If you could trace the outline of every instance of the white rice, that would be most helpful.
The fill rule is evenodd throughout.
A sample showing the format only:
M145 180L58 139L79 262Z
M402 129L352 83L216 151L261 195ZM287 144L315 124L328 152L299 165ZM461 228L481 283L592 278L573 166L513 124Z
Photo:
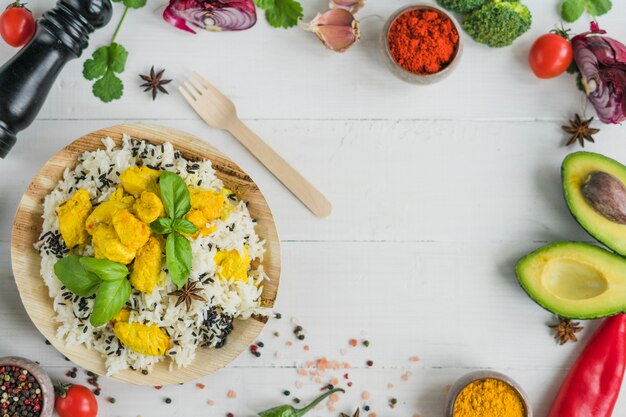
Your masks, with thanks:
M168 142L162 146L132 139L125 135L122 148L116 148L112 138L102 139L105 149L84 153L75 169L66 169L62 179L44 201L43 228L41 239L36 245L41 255L41 274L49 290L59 326L56 335L68 345L84 345L101 353L106 359L107 374L112 375L124 369L145 370L150 371L157 362L170 359L170 367L185 367L193 361L196 349L202 346L209 348L221 347L232 328L233 319L247 320L251 315L268 313L260 304L263 280L268 279L261 266L250 269L247 282L227 282L216 277L215 253L219 250L237 250L242 252L246 245L251 260L263 261L264 243L255 232L255 224L244 202L231 195L228 201L236 207L226 220L215 220L216 231L208 236L191 240L193 259L190 281L200 281L206 302L194 300L188 313L184 303L175 308L177 297L166 295L175 290L164 265L162 272L165 285L156 288L152 294L143 294L133 289L128 305L132 310L129 321L157 325L168 333L173 344L164 357L146 357L122 346L115 336L111 324L96 329L88 322L94 299L76 296L64 288L54 273L54 264L68 252L59 233L57 209L79 189L87 190L94 204L106 201L120 183L119 174L129 167L139 164L179 174L189 186L218 190L224 186L216 176L210 161L192 162L185 159ZM83 255L93 255L93 247L89 245L79 251Z

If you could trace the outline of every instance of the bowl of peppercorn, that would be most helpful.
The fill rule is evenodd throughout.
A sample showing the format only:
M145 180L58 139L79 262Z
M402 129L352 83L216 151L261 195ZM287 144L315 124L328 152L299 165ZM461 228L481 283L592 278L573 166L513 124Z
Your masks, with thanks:
M55 397L53 385L50 378L37 363L20 357L2 357L0 361L0 417L11 417L15 416L30 417L51 417L53 413Z
M407 82L418 85L431 84L442 80L451 74L457 66L462 55L463 43L460 26L456 20L442 8L433 5L419 4L402 7L390 16L384 27L381 42L388 65L394 75Z

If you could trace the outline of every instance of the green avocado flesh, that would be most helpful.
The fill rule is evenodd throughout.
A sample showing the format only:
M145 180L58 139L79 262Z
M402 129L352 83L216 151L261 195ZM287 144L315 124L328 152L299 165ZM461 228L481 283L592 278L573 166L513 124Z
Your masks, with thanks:
M516 272L521 286L533 300L544 308L561 317L576 319L591 319L614 315L626 311L626 259L593 245L575 242L557 242L543 247L520 259L516 266Z
M623 184L626 184L626 167L618 162L602 155L588 152L575 152L566 157L562 165L562 180L565 199L570 211L577 221L589 234L609 248L622 255L626 256L626 225L615 222L604 216L588 203L583 194L582 189L592 173L597 171L607 173Z

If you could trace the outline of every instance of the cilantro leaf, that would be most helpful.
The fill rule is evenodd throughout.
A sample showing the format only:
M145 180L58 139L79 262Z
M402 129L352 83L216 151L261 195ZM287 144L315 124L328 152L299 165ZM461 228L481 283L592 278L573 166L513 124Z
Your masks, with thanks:
M566 21L571 23L579 19L586 10L593 17L605 14L612 8L612 4L611 0L564 0L561 6L561 17Z
M586 0L586 8L589 14L593 16L599 16L607 13L612 7L611 0Z
M128 55L128 53L123 46L116 43L113 43L108 46L104 46L99 48L93 53L91 58L85 61L83 68L83 76L88 80L96 80L93 86L92 91L95 96L105 103L121 98L123 91L123 82L114 74L123 72Z
M585 10L585 0L565 0L561 6L561 15L563 19L567 22L573 22L579 19Z
M109 47L104 46L97 49L93 54L91 59L86 60L83 66L83 73L84 77L88 80L94 80L100 78L104 76L107 70L107 66L109 54Z
M123 83L112 71L108 70L103 77L96 81L93 86L92 91L94 95L104 102L107 103L120 98L123 93Z
M297 25L299 19L303 18L303 9L300 3L295 0L255 0L256 5L265 11L265 15L267 20L271 26L287 28Z
M147 0L123 0L123 4L127 7L135 9L143 8L146 4Z

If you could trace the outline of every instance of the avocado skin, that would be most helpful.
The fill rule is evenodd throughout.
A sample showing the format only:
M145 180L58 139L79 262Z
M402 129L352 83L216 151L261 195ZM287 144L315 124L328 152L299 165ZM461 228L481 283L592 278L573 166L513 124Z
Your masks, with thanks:
M565 157L561 166L561 177L563 193L566 204L570 213L576 222L592 237L619 255L626 257L626 248L620 248L611 240L606 238L596 231L586 225L584 218L579 218L575 213L573 199L571 195L571 191L568 186L567 175L568 163L574 159L587 157L602 161L607 164L620 169L626 174L626 166L613 159L597 153L582 151L578 151L570 154ZM585 204L592 210L594 210L586 201Z
M551 307L543 300L541 295L532 290L530 286L525 285L529 281L522 270L525 263L533 261L535 257L543 255L553 249L568 249L575 252L579 248L583 250L595 251L599 254L606 256L614 257L624 262L624 266L626 269L626 259L595 245L580 242L566 241L559 241L543 246L520 258L516 264L515 269L519 284L529 297L534 302L547 311L557 316L569 319L587 320L603 318L619 314L626 312L626 294L624 297L624 306L616 305L612 308L602 310L598 308L598 312L586 314L580 313L564 313L556 308ZM626 282L626 275L624 279Z

